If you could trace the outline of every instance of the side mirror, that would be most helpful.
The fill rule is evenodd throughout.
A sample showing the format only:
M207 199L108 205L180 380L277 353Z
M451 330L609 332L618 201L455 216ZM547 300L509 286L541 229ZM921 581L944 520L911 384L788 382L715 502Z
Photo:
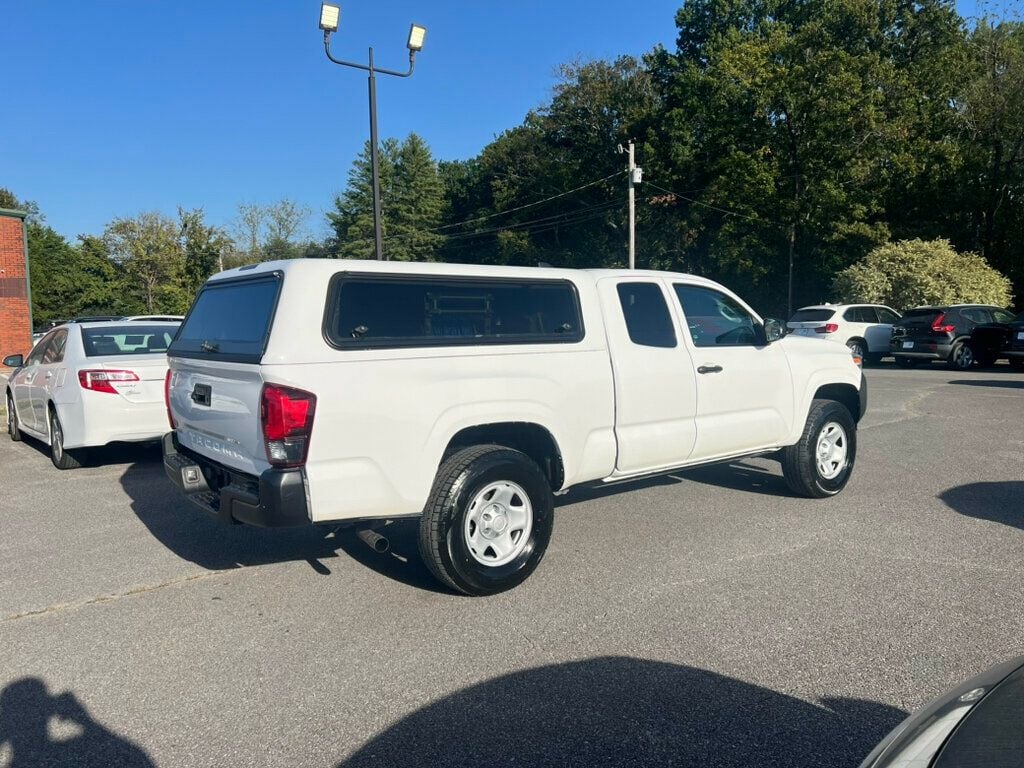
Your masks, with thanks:
M24 363L24 357L20 353L15 355L11 355L3 359L2 364L7 367L14 368L20 368Z
M768 343L780 340L785 334L785 324L780 320L772 318L767 318L764 322L765 335Z

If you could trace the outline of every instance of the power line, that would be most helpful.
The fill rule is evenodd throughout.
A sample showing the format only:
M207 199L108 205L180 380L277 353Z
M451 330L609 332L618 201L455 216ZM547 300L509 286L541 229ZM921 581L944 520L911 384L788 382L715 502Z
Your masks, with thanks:
M609 180L626 172L621 169L603 178L594 180L573 189L527 204L475 218L426 230L434 232L470 224L513 213L533 207L564 197Z
M648 186L668 194L678 197L691 203L711 209L729 216L733 216L764 224L777 224L774 222L758 217L751 216L700 201L686 196L668 189L663 188L647 180Z

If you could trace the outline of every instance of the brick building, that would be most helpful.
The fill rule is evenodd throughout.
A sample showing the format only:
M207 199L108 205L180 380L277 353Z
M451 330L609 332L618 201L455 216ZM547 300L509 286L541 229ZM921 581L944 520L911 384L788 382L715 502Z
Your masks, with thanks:
M27 354L31 346L32 329L27 249L27 237L24 219L26 214L20 211L0 209L0 359L11 354Z

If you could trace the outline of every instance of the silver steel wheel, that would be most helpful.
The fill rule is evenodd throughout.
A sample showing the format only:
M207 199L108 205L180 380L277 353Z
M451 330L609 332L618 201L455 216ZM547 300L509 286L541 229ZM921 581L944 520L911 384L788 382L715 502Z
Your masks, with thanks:
M58 420L55 416L51 414L50 419L50 427L51 449L54 461L59 463L63 455L63 438L62 429Z
M529 497L522 487L512 481L497 481L489 484L479 491L468 506L464 522L464 538L470 553L477 562L490 567L502 566L512 561L522 553L530 539L533 523L533 510Z
M829 422L824 425L818 436L815 452L816 465L818 474L824 479L831 480L837 477L846 467L848 446L846 433L842 426L835 422Z

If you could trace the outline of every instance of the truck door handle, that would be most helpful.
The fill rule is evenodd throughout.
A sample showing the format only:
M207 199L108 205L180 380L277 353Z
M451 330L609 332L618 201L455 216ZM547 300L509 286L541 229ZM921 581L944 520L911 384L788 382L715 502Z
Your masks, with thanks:
M697 370L699 374L715 373L720 372L724 369L719 365L714 365L712 366L699 366Z

